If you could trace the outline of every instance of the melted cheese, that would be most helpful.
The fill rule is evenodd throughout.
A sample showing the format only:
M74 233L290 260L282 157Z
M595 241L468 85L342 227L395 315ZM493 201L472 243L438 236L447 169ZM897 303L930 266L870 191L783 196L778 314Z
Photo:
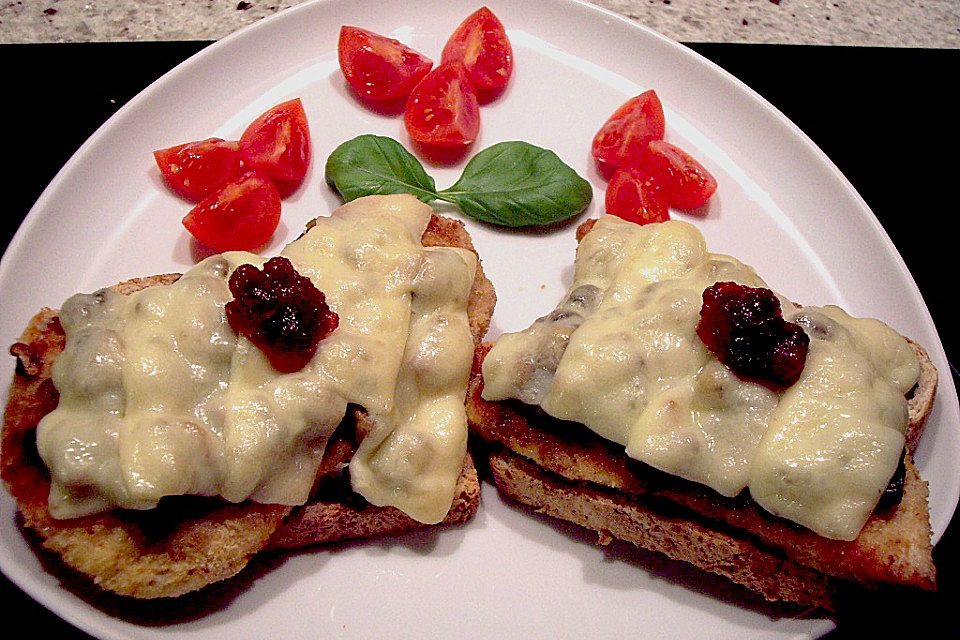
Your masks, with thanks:
M785 317L806 325L811 338L810 354L801 380L782 395L737 377L712 355L695 333L704 289L721 280L757 287L767 287L751 268L730 257L709 253L697 228L679 221L639 226L604 215L579 246L572 290L558 309L522 332L502 336L484 362L485 398L491 400L514 398L537 404L556 418L582 423L603 437L623 445L628 456L665 471L705 485L728 497L748 489L758 503L827 537L855 539L894 471L902 451L907 418L905 394L919 378L919 363L904 339L877 320L852 318L835 307L799 309L781 296Z
M62 399L38 426L38 450L51 472L50 512L57 518L77 517L115 507L151 509L162 496L186 494L220 496L235 503L245 500L292 505L306 503L327 442L351 403L365 408L378 426L355 458L358 491L371 503L395 506L424 522L440 522L449 508L467 447L463 403L473 346L465 309L477 261L472 253L453 248L424 248L419 241L431 215L431 208L406 195L359 199L316 221L302 237L283 250L299 272L311 278L340 318L338 329L322 341L314 357L301 371L279 375L252 342L236 336L225 319L229 274L243 262L262 267L264 258L237 251L205 259L172 285L151 287L125 297L107 290L71 298L63 306L60 317L67 336L66 349L55 364L53 377Z
M470 293L477 258L471 252L429 250L416 278L408 338L397 382L393 409L362 442L351 463L351 477L354 489L374 504L396 506L419 521L435 523L443 519L453 499L456 487L449 480L459 475L467 445L467 427L464 406L464 397L472 361L472 349L450 349L450 345L473 345L466 313L466 301Z

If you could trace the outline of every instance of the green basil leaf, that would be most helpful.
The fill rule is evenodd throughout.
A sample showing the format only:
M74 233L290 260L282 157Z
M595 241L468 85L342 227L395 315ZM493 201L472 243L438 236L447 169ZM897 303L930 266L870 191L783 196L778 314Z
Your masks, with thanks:
M338 191L345 203L365 195L406 193L413 195L427 204L437 198L435 180L426 173L421 163L398 142L392 138L366 134L347 141L338 146L328 158L325 169L326 181Z
M552 224L583 212L592 199L592 186L551 151L522 141L510 141L496 144L480 152L470 160L459 180L451 187L437 193L440 198L455 204L468 216L484 222L512 227Z

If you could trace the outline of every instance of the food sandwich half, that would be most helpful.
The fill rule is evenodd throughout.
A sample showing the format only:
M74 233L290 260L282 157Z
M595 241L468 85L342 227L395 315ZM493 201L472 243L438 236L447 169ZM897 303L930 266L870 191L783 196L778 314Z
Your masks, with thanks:
M602 545L616 537L723 576L772 600L835 611L839 595L851 586L935 589L927 488L911 459L933 404L938 374L923 349L878 320L852 317L837 306L800 306L768 288L754 270L734 258L709 252L700 231L681 220L639 226L609 215L581 224L572 286L557 307L522 331L505 335L478 350L467 401L469 426L487 447L491 474L502 493L541 512L595 530Z
M239 251L210 256L184 274L137 279L68 299L59 310L44 309L35 316L11 351L18 361L4 418L1 475L17 503L22 525L40 544L101 589L136 598L175 597L237 574L258 551L362 538L467 521L478 510L479 492L476 470L468 453L464 398L474 352L489 324L496 296L462 224L436 215L412 196L374 196L358 199L315 221L275 259Z

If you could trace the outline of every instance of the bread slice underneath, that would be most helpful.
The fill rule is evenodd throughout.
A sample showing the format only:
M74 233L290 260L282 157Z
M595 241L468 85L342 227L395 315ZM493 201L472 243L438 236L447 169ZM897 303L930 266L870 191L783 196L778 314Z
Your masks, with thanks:
M478 348L467 398L467 413L472 431L488 444L489 470L502 493L539 511L597 531L601 542L613 536L717 574L764 595L766 599L834 610L836 590L851 581L869 586L898 585L933 590L935 585L926 483L920 478L907 453L903 498L899 504L876 510L857 539L849 542L827 539L786 520L768 514L745 495L727 499L704 486L663 473L627 457L622 448L595 435L584 426L551 418L539 409L516 402L488 402L482 398L482 362L491 345ZM923 363L921 381L910 398L911 428L907 441L915 443L931 409L937 374L922 349L916 347Z
M173 497L163 499L157 509L146 511L119 510L71 520L55 520L47 510L50 477L35 448L35 429L41 418L55 408L59 398L51 380L51 367L64 345L64 334L55 310L44 309L33 318L17 343L10 348L18 363L5 412L0 459L0 473L17 503L23 526L35 533L42 546L60 557L64 564L86 576L103 589L134 598L176 597L237 574L258 551L268 548L294 548L311 544L395 534L427 527L394 508L372 506L350 490L348 477L342 470L365 430L355 428L366 419L359 409L345 419L328 446L310 503L298 508L247 502L235 505L211 498ZM443 526L467 522L477 511L480 493L476 469L469 454L465 458L455 498ZM479 344L488 327L495 302L494 290L479 264L467 308L475 344ZM462 223L434 215L422 238L424 246L454 246L476 251ZM172 283L180 276L174 274L129 280L112 287L124 295L148 286Z

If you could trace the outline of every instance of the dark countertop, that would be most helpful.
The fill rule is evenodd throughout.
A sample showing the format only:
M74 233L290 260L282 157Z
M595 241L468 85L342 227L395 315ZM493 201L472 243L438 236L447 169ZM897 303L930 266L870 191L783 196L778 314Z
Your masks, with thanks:
M949 358L955 362L960 344L949 312L954 306L940 287L955 244L951 231L939 228L957 206L952 202L956 160L944 158L960 149L960 136L951 79L960 67L960 50L893 49L780 45L695 44L690 46L737 76L770 101L806 132L848 177L880 220L911 270L936 323ZM0 64L5 70L5 99L0 107L7 127L7 143L2 163L8 201L0 232L4 247L40 192L77 148L104 121L144 87L185 58L206 46L208 42L156 42L37 45L0 45ZM940 577L938 594L907 594L890 601L873 601L842 612L833 640L876 631L879 637L891 637L901 624L926 636L960 638L960 618L954 608L960 594L960 527L955 520L934 551ZM5 578L0 576L0 609L28 622L32 634L50 632L61 638L87 638L33 601ZM824 211L824 224L830 224L830 211Z

